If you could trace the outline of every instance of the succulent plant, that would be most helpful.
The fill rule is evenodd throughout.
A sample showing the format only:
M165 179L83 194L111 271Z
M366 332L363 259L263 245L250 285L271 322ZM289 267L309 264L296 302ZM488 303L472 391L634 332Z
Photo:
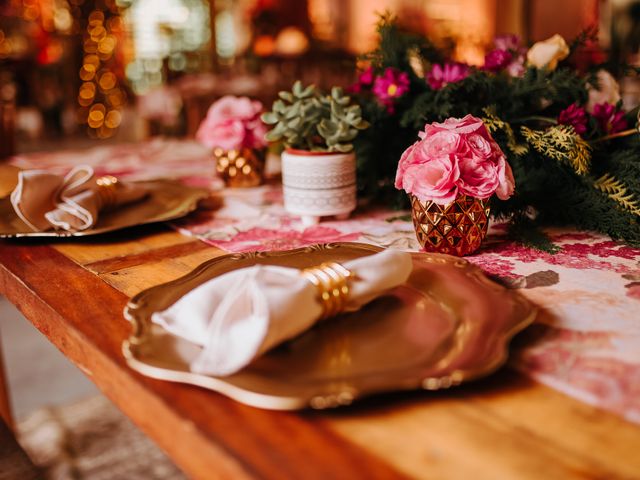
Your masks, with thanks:
M317 90L314 85L303 87L300 81L295 81L291 92L284 91L279 93L279 97L273 104L271 112L267 112L262 115L263 122L274 127L265 135L268 141L282 141L287 147L314 151L339 152L349 152L353 150L352 142L359 132L369 126L368 122L362 119L360 105L351 105L351 99L343 93L342 89L338 87L333 88L330 95L323 94Z

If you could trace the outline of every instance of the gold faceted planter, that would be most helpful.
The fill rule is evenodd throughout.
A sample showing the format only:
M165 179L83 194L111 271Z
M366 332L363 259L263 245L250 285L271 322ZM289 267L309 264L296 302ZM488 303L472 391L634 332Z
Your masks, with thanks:
M216 171L222 178L226 186L234 188L239 188L254 187L263 183L264 175L265 156L263 151L254 149L246 148L238 150L224 150L217 147L214 151L214 156L216 163Z
M439 205L431 201L421 201L415 196L410 194L412 217L417 238L425 251L462 256L470 254L478 249L487 233L490 210L489 201L465 195L458 196L455 201L447 205Z

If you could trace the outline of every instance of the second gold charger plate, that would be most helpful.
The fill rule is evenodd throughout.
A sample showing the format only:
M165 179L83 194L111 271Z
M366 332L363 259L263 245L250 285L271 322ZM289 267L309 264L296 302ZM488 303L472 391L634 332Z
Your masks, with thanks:
M139 225L176 219L186 215L197 208L198 202L211 194L205 189L186 186L179 181L162 179L142 182L135 182L147 189L148 195L140 201L125 205L114 210L100 213L98 220L92 228L82 231L72 232L61 230L53 230L42 232L33 232L16 214L11 204L8 196L0 199L0 238L41 237L76 237L100 234Z
M536 309L523 297L489 280L479 269L463 259L439 254L412 254L414 269L407 282L355 312L330 319L262 356L238 373L225 377L213 377L189 372L189 365L201 348L170 334L151 322L151 315L168 307L193 288L228 271L258 264L267 264L303 268L319 264L328 260L342 262L379 252L380 248L360 243L335 243L318 245L289 251L230 254L207 261L182 278L146 290L133 297L125 308L124 315L134 326L133 334L122 346L127 363L135 370L150 377L196 385L219 392L243 403L266 409L289 410L311 407L318 409L348 404L357 398L380 392L420 389L435 390L449 387L490 374L505 362L510 338L533 321Z

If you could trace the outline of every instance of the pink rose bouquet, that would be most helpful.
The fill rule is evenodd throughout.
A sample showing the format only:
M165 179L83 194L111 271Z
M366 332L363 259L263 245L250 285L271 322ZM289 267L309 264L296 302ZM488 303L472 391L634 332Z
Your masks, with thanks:
M463 119L449 118L443 123L427 124L419 135L420 139L403 153L398 166L395 182L396 187L416 196L420 201L432 201L441 205L446 205L454 201L458 195L463 194L485 200L495 193L500 199L505 200L513 194L515 185L513 174L504 154L492 137L481 120L468 114Z
M212 104L208 111L207 115L200 125L196 134L196 139L211 149L217 147L227 150L246 148L260 149L268 145L264 137L266 133L266 127L259 117L263 111L263 106L261 102L244 97L224 96Z

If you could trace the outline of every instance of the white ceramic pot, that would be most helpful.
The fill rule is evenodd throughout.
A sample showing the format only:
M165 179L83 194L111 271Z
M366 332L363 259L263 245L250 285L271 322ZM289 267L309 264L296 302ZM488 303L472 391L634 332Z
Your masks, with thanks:
M324 216L337 216L341 218L347 218L350 212L356 208L356 166L354 153L320 153L295 150L289 150L282 153L282 175L285 207L288 212L301 216L304 224L308 225L315 224Z

